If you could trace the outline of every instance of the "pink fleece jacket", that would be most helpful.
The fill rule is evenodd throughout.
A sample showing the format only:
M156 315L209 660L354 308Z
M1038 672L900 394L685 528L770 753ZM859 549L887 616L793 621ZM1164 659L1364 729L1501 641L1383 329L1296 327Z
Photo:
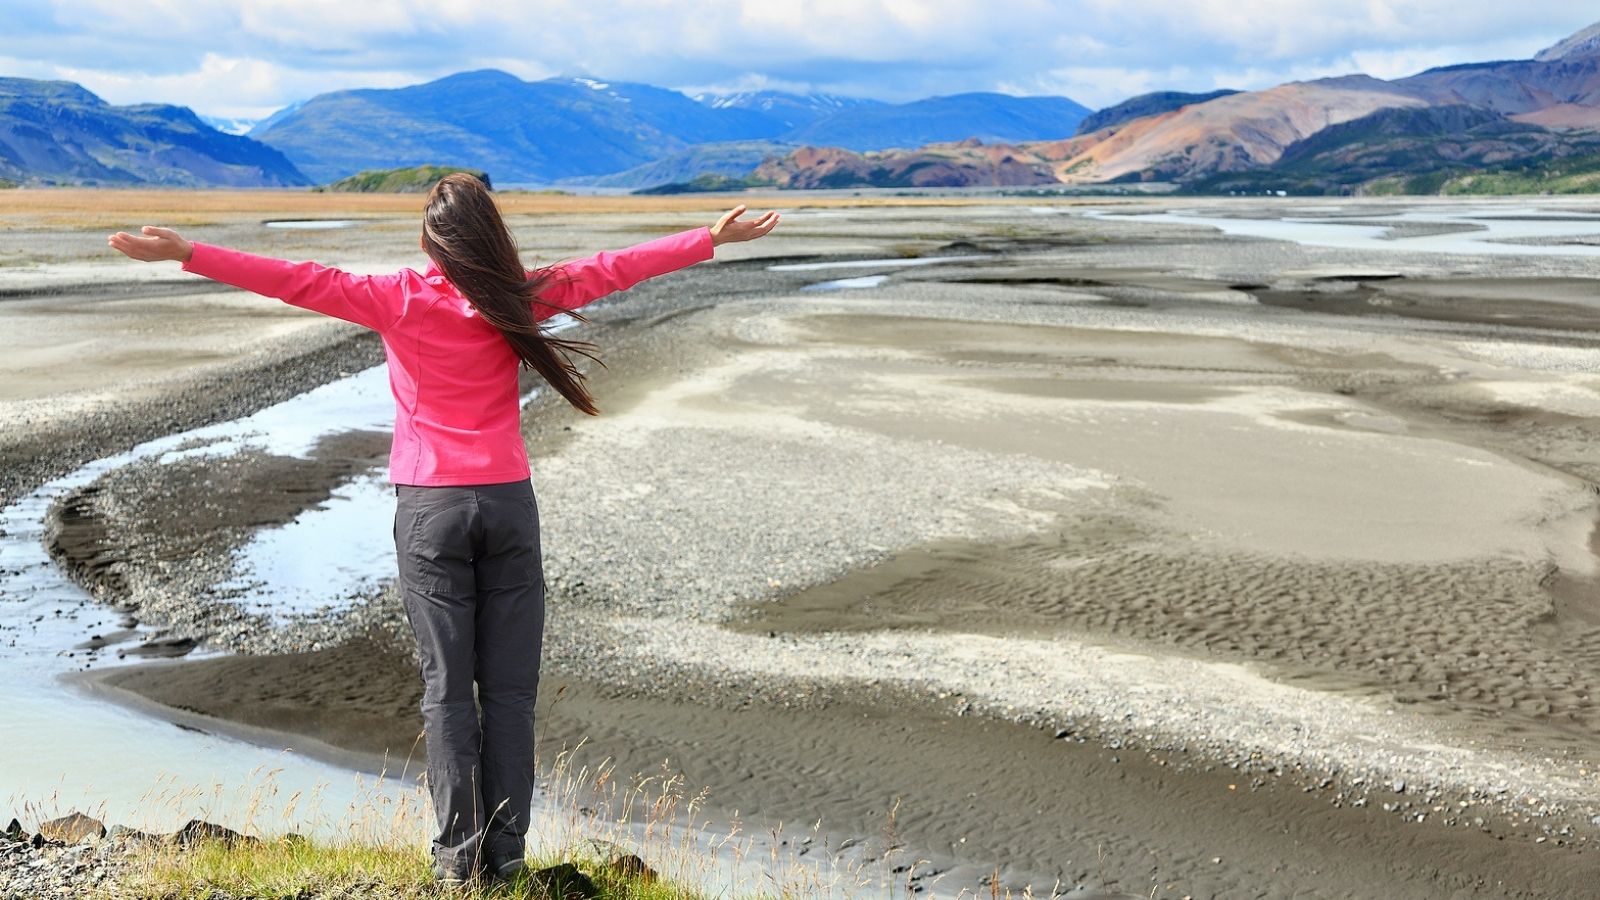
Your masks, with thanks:
M531 477L521 432L517 374L519 360L509 344L432 264L422 274L408 268L392 275L360 276L310 262L295 263L197 242L184 270L373 329L382 336L397 413L390 460L390 481L408 485L498 484ZM713 244L708 227L700 227L561 265L535 305L535 318L541 320L656 276L713 258Z

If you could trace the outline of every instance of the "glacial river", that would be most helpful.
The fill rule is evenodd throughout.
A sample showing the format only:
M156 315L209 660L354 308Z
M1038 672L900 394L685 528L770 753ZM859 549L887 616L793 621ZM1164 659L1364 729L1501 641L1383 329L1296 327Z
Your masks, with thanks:
M1126 213L1113 210L1088 210L1083 213L1087 218L1207 226L1233 236L1289 241L1305 245L1386 253L1415 252L1484 255L1587 256L1600 255L1600 214L1544 211L1528 205L1460 204L1449 207L1422 207L1358 216L1325 216L1316 213L1336 210L1308 205L1289 208L1284 216L1224 216L1181 210L1152 213ZM1419 226L1442 226L1440 234L1412 230ZM1582 239L1596 239L1596 243L1582 243Z
M282 750L176 726L70 687L60 676L78 669L129 664L115 653L141 641L139 633L94 654L78 647L91 634L115 634L123 617L92 599L53 565L42 547L43 517L52 503L114 469L138 459L230 454L249 448L280 455L306 456L321 438L344 431L392 429L393 407L381 365L321 387L244 418L150 441L119 455L95 461L0 509L0 668L8 679L0 704L5 762L0 768L0 792L13 810L31 820L80 809L109 822L167 831L196 816L239 828L253 824L268 832L291 830L324 837L348 835L352 810L393 809L391 836L426 845L425 801L414 781L362 774ZM1560 241L1600 237L1600 215L1545 213L1531 207L1485 206L1411 209L1349 221L1319 216L1316 207L1299 206L1287 217L1243 218L1182 211L1134 214L1113 210L1040 208L1065 215L1215 227L1228 234L1364 251L1532 255L1596 255L1600 246ZM261 530L236 558L239 584L252 586L244 603L281 621L357 594L392 576L395 562L388 529L394 501L380 470L357 477L334 491L332 498L280 527ZM813 289L869 289L884 283L895 269L946 260L923 259L789 265L786 269L849 269L863 274L816 284ZM752 878L726 846L715 853L728 867L707 875L713 885ZM1432 223L1463 229L1454 233L1405 235L1408 226Z

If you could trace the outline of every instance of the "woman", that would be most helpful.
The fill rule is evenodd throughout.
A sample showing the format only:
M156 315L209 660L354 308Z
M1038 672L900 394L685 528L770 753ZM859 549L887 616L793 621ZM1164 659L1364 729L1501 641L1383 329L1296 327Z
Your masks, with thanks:
M778 224L776 211L741 222L742 204L706 226L529 273L486 185L460 172L442 179L427 197L420 244L432 262L426 271L362 277L310 262L294 263L186 240L173 230L147 226L137 236L122 231L107 238L111 247L138 261L182 261L184 270L374 329L383 337L397 413L389 469L397 494L395 537L405 612L419 645L428 783L439 830L431 843L436 879L461 883L484 874L507 879L522 869L533 789L533 721L544 618L544 590L536 506L520 424L517 363L532 369L574 406L590 415L598 412L570 353L590 354L594 345L555 338L539 322L636 283L711 258L718 244L760 238Z

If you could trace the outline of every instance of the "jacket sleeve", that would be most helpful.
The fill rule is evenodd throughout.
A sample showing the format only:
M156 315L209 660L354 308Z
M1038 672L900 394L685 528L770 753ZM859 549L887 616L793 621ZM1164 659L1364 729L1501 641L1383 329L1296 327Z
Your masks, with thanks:
M182 269L211 279L382 332L392 326L399 317L402 303L401 275L361 276L312 262L292 262L192 241L193 253Z
M702 226L614 251L603 251L589 257L551 267L549 271L552 277L534 302L534 319L541 320L564 311L574 310L598 298L630 287L649 278L665 274L714 257L714 247L708 227Z

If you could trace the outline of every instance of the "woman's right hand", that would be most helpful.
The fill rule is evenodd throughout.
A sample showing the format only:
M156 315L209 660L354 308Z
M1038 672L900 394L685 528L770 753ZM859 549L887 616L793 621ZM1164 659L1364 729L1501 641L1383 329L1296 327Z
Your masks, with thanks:
M143 226L140 237L126 232L118 232L108 237L108 245L132 259L143 261L158 261L171 260L187 263L192 256L193 246L174 230L153 226Z

